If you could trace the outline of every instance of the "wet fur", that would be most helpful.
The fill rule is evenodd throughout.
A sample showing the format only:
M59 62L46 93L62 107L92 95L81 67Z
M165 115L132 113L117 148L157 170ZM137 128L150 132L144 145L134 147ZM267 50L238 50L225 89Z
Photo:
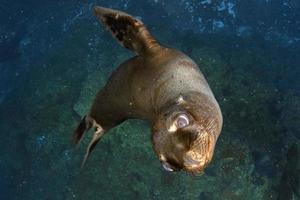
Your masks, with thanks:
M152 126L152 140L154 149L158 156L163 152L168 155L175 155L168 161L183 168L182 155L192 148L199 151L204 148L203 153L211 151L209 159L211 159L216 141L221 130L222 124L222 117L220 109L203 75L193 60L178 50L163 47L154 40L143 24L143 23L127 14L119 11L98 7L94 7L94 13L98 20L106 26L117 40L125 47L133 51L138 55L126 61L117 68L112 74L104 88L98 92L89 113L87 114L88 120L84 118L79 125L75 133L75 141L78 142L89 128L94 127L98 127L101 132L100 136L95 141L91 141L93 148L87 150L85 160L105 132L130 118L137 118L146 120L150 122ZM198 130L194 131L182 130L169 138L166 128L166 117L179 110L183 110L190 113L196 121L194 129L201 127L208 128L207 133L211 139L209 146L205 147L198 138L202 137ZM175 140L183 144L184 150L177 151L174 145ZM154 142L153 138L156 134L160 134L161 142ZM184 98L181 103L178 103L179 96ZM197 148L200 144L202 148Z

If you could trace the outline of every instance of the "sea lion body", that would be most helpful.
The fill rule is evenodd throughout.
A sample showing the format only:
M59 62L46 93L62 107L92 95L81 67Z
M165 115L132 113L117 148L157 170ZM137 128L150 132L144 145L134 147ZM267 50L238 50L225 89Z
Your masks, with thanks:
M222 128L222 115L218 104L208 84L196 63L189 57L178 50L164 47L158 44L152 37L141 22L122 12L104 8L96 7L94 11L98 19L105 24L118 41L125 47L135 51L138 55L124 62L113 72L106 85L97 94L90 111L82 121L75 132L75 142L79 141L84 133L91 127L96 127L96 131L87 151L84 162L102 136L104 132L116 126L127 119L134 118L143 119L149 121L152 127L152 141L154 149L165 169L172 171L181 169L192 172L200 172L211 160L216 142Z
M111 76L104 88L98 92L92 107L90 114L97 121L101 122L104 126L113 127L119 122L129 118L138 118L153 121L161 108L166 106L165 104L171 100L190 92L198 92L208 97L218 110L218 105L209 86L200 70L193 60L181 52L174 49L164 48L160 48L155 53L142 57L135 57L128 60L121 64ZM112 124L103 124L109 118ZM221 113L219 113L219 118L221 118Z

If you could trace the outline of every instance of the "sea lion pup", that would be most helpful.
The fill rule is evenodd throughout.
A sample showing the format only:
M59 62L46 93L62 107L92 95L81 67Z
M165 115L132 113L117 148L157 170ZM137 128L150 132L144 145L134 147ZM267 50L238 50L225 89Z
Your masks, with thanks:
M104 88L99 91L88 114L83 118L74 134L75 143L79 142L84 134L93 126L96 130L88 146L83 163L84 164L97 143L106 131L116 126L127 119L132 118L144 119L150 122L152 126L152 142L154 150L165 169L169 171L182 170L194 173L201 172L212 159L216 142L222 128L222 115L218 104L212 92L203 75L193 60L181 52L177 50L161 46L150 34L141 21L123 12L97 6L93 8L95 17L106 27L122 46L133 51L138 55L121 64L112 74Z

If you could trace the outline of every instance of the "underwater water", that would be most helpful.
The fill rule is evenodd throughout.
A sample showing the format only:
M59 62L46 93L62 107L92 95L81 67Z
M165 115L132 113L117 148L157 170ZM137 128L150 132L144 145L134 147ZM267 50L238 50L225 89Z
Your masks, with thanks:
M58 1L18 0L12 1L0 0L0 128L1 132L0 149L0 199L134 199L238 200L259 199L293 200L300 199L300 1L296 0L151 0L97 0L62 0ZM160 43L179 49L191 57L199 66L206 78L221 108L224 120L223 129L217 143L213 159L202 176L194 176L181 172L170 173L164 170L153 152L150 139L150 125L140 120L129 120L109 132L97 146L84 168L79 170L87 146L92 134L85 138L77 149L72 142L72 134L80 119L89 109L97 91L103 86L115 68L134 54L120 46L94 17L91 10L94 4L124 11L141 19L153 35Z

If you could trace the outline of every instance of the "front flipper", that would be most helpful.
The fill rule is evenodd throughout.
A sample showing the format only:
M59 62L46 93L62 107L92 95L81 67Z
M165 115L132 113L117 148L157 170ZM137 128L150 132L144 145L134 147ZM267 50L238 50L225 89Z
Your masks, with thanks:
M156 40L151 36L149 32L141 21L121 11L95 6L94 9L94 14L101 23L103 23L112 34L119 42L123 46L133 51L139 55L151 51L155 51L155 49L160 47Z
M73 139L75 144L78 145L80 142L84 134L88 132L88 130L92 127L93 123L93 120L88 116L90 115L85 115L87 116L84 116L82 120L80 122L73 135Z
M93 125L96 129L92 139L89 144L87 148L85 156L81 166L81 168L83 168L92 151L93 151L96 145L99 141L103 135L104 133L104 131L102 127L99 124L98 125L94 119Z

